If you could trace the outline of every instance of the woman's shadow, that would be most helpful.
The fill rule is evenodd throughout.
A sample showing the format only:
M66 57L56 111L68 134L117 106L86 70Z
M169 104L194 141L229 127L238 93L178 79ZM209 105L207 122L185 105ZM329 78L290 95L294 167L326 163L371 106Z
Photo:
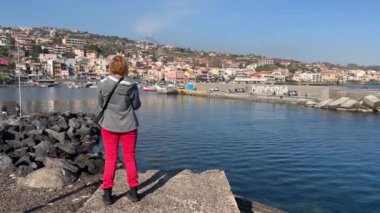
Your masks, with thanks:
M158 171L152 176L148 179L141 183L138 187L139 191L140 190L156 182L156 183L146 190L144 191L140 194L140 198L142 199L149 194L152 193L163 186L167 182L172 178L182 171L184 170L182 169L178 169L174 170L160 170ZM114 198L115 202L119 200L121 198L125 196L126 196L127 192L118 195L115 195Z

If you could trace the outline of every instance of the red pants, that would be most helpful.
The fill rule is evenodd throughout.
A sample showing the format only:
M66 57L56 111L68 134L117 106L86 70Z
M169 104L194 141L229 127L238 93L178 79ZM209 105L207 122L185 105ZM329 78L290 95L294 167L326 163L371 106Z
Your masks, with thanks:
M114 184L114 180L118 159L118 153L119 141L121 141L123 154L123 158L127 173L128 184L130 188L135 187L139 185L138 180L137 167L135 157L135 152L137 137L137 129L129 132L123 133L116 133L102 128L101 132L103 139L104 146L105 152L105 162L103 178L103 183L102 188L105 189L112 188Z

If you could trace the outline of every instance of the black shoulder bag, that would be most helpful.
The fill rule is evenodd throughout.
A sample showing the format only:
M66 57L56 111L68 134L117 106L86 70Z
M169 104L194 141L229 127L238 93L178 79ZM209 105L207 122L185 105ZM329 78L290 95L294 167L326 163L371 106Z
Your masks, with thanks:
M117 83L113 88L104 105L101 111L97 116L95 119L95 122L98 124L100 120L103 116L104 115L104 111L105 111L112 96L116 89L119 84L124 78L120 78L118 82Z

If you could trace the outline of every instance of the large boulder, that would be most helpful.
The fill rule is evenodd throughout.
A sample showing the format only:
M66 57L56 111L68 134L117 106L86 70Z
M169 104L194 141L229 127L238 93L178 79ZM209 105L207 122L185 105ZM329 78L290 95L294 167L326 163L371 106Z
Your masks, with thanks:
M31 130L26 132L27 135L30 136L42 135L43 133L42 129L34 129L36 130Z
M32 124L36 126L37 129L42 129L42 130L47 128L47 120L45 119L34 119L33 121L32 119Z
M72 139L74 137L75 133L74 131L75 131L73 127L70 126L70 127L67 132L67 134L68 138Z
M0 172L4 172L6 171L13 170L14 168L12 161L12 160L13 159L8 156L4 154L0 154Z
M328 108L328 105L334 101L331 99L327 99L329 100L322 101L314 106L315 108L319 108L324 109Z
M17 139L17 135L19 139L20 135L20 134L16 132L10 131L9 130L7 131L3 130L1 137L2 137L2 140L15 140Z
M76 181L77 178L69 171L65 169L61 169L56 167L53 168L45 167L40 169L39 169L29 174L24 178L20 178L18 182L19 184L20 185L35 188L61 188Z
M70 161L64 160L66 159L52 158L46 157L43 163L46 166L44 167L55 168L64 169L68 170L74 174L77 174L79 171L78 167L77 167L69 162Z
M55 144L56 147L61 150L65 152L70 155L75 155L77 152L75 148L70 142L71 141L63 141L65 142L60 142Z
M30 155L25 155L21 157L15 164L16 168L17 167L21 165L30 165L32 162L30 158Z
M15 174L20 177L24 177L28 175L29 174L35 170L30 166L24 165L19 165L21 166L17 167L17 170L16 168Z
M81 127L81 125L77 120L76 118L73 118L69 119L69 124L68 122L69 127L72 127L73 129L77 129Z
M101 157L88 154L79 154L81 155L77 156L74 162L82 171L85 171L91 174L97 174L102 172L104 167L104 161Z
M342 104L348 100L350 99L347 97L342 97L340 98L339 99L332 102L328 105L328 108L331 109L335 109L339 108L341 104Z
M59 116L58 118L57 125L61 127L63 130L67 130L69 126L68 125L67 121L66 120L63 116Z
M315 107L313 106L317 105L317 103L313 101L310 101L310 100L306 102L305 105L305 106L310 107Z
M0 144L0 153L6 153L12 150L14 148L12 146L6 143L4 144Z
M35 160L38 161L42 162L45 158L46 157L57 157L57 149L54 144L53 144L49 141L46 140L41 142L36 146L34 147L35 151L34 153L35 157Z
M82 125L81 128L77 129L76 132L77 134L82 135L90 135L91 131L91 129L89 127Z
M66 133L64 132L60 132L62 133L53 130L51 129L46 129L44 130L47 134L48 133L49 136L59 141L60 142L64 142L64 141L66 138Z
M350 110L355 109L356 111L359 107L360 109L360 103L358 101L351 99L349 99L343 103L338 107L340 108Z
M363 100L363 105L369 108L374 110L378 108L380 108L380 99L373 95L367 95L369 96L365 96Z
M55 131L58 132L62 132L62 129L59 125L55 124L54 125L50 127L50 129Z
M20 158L25 155L26 155L29 150L29 148L27 147L23 147L18 149L17 149L9 153L9 156L16 159Z

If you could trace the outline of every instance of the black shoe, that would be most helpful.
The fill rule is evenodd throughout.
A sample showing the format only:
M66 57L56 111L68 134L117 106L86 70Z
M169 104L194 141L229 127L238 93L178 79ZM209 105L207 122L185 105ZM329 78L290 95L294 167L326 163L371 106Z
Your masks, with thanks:
M127 198L133 202L137 202L140 201L140 197L138 193L137 192L137 187L133 187L135 188L131 188L127 193Z
M112 194L112 188L108 188L110 189L104 189L103 199L103 203L107 206L112 204L113 203Z

